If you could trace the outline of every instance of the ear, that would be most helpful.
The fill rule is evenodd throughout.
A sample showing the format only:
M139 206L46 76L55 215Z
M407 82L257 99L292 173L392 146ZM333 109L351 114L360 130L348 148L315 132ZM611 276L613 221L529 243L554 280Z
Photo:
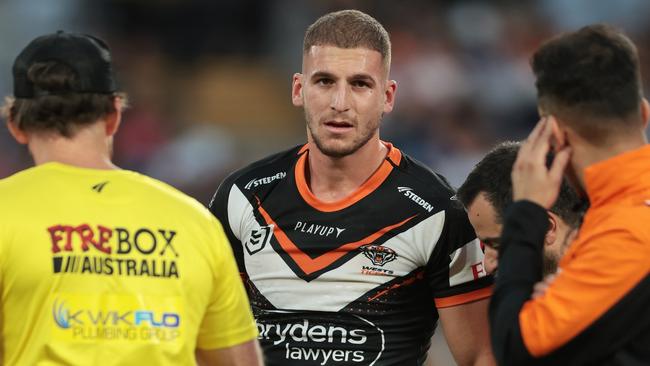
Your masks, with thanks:
M566 138L566 134L562 125L555 116L549 115L547 117L552 129L553 143L553 147L554 151L558 151L565 146L568 142Z
M122 112L123 106L123 100L119 97L114 97L114 107L115 111L107 116L105 120L106 135L110 137L114 136L118 129L121 123Z
M395 96L397 88L397 82L394 80L388 80L386 84L385 94L385 98L383 111L384 113L388 113L392 111L394 106Z
M292 81L292 102L294 106L299 107L304 106L303 85L304 79L304 75L300 73L294 73Z
M19 128L12 119L8 119L7 122L7 127L10 133L17 142L24 145L28 143L29 142L29 138L28 133L27 133Z
M549 228L545 236L544 245L546 246L553 245L555 242L557 238L557 219L554 214L553 214L549 212L548 216L549 222Z
M647 99L646 98L642 98L641 109L641 115L643 124L643 128L644 130L647 128L650 116L650 105Z

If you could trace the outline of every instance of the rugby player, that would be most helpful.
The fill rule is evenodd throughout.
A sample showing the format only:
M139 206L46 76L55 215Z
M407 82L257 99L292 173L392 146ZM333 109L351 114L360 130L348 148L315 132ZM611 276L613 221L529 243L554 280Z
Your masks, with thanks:
M293 75L292 104L304 109L307 129L307 143L270 156L230 175L220 186L210 204L210 209L223 223L234 250L260 332L260 340L268 365L421 365L425 360L431 336L440 317L453 354L460 365L487 365L493 363L489 345L486 315L492 280L482 268L483 253L465 213L445 179L378 137L382 115L393 110L397 85L389 76L391 54L389 36L381 24L367 14L351 9L324 15L308 28L304 39L302 72Z
M505 210L512 202L512 191L511 172L520 144L513 142L506 142L498 145L479 162L470 173L465 181L457 190L457 196L466 208L471 223L478 237L485 246L485 270L489 273L494 273L498 266L498 252ZM558 198L548 212L548 230L544 238L544 252L543 273L545 277L556 272L558 262L574 235L581 219L580 207L581 203L579 197L566 181L562 184Z

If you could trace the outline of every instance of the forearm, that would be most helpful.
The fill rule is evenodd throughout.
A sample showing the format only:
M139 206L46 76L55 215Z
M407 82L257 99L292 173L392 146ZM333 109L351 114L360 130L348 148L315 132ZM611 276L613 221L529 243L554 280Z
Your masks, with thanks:
M487 310L489 299L485 299L449 308L445 308L439 309L440 318L447 341L453 356L459 366L474 366L479 365L483 366L494 365L494 360L491 349L488 331Z
M478 354L473 364L475 366L495 366L496 362L492 352L488 351L486 351L479 354Z
M542 255L544 236L547 230L548 222L546 210L540 206L527 201L520 201L515 203L509 208L504 221L504 230L502 236L502 248L499 257L499 274L497 278L495 291L491 301L489 314L494 355L501 365L525 365L531 361L531 356L525 347L520 333L519 314L525 302L530 299L534 284L542 279Z

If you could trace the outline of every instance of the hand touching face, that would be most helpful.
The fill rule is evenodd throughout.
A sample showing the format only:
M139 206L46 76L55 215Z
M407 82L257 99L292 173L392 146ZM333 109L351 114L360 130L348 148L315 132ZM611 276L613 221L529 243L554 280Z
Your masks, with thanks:
M564 171L569 161L571 151L569 146L556 146L555 158L550 168L547 167L546 160L547 155L552 147L553 130L557 128L557 123L552 115L542 119L537 125L520 148L512 171L513 201L528 200L538 204L548 210L557 199L562 181Z

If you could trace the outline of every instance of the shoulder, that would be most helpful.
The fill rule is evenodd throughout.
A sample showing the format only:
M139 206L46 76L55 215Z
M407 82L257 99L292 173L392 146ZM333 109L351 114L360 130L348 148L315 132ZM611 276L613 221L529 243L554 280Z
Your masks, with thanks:
M444 176L434 171L419 161L402 152L402 156L398 166L396 166L398 183L401 189L405 193L409 189L422 198L431 202L431 204L454 215L464 215L464 210L462 206L455 196L455 191L450 185Z
M229 191L234 184L242 190L255 190L261 187L273 185L282 180L286 177L289 170L292 169L295 163L302 152L303 145L299 145L287 150L275 153L235 171L225 178L218 189L218 191Z
M147 207L147 211L153 216L162 215L167 220L172 220L175 225L184 228L186 232L200 242L214 243L221 241L221 232L223 232L223 225L209 210L206 206L194 198L180 191L174 187L166 183L145 175L134 172L128 172L128 179L133 181L131 194L140 197L138 205Z
M612 205L587 211L583 226L579 232L580 239L587 240L591 240L606 237L628 237L627 241L624 240L619 243L612 243L612 245L626 242L627 244L634 243L646 247L646 250L650 250L650 226L647 224L650 220L650 207L644 202L640 202L635 205Z
M439 173L434 171L423 163L412 157L402 152L402 158L398 167L397 168L401 173L409 177L411 180L420 184L428 186L432 194L453 195L455 192L444 176Z
M0 194L6 194L21 188L33 182L41 176L47 173L38 167L32 167L27 169L19 171L7 177L0 180Z
M125 171L125 177L132 181L134 190L133 194L139 195L148 201L152 204L160 207L164 206L168 209L175 209L171 212L181 212L185 214L193 213L194 215L211 217L206 207L197 200L182 192L176 188L166 183L154 178L132 171Z
M0 218L7 214L10 217L16 213L11 212L17 210L25 205L37 201L40 196L51 194L53 178L48 170L36 166L18 172L6 178L0 179L0 198L3 208L7 208L11 207L11 209L0 210Z

